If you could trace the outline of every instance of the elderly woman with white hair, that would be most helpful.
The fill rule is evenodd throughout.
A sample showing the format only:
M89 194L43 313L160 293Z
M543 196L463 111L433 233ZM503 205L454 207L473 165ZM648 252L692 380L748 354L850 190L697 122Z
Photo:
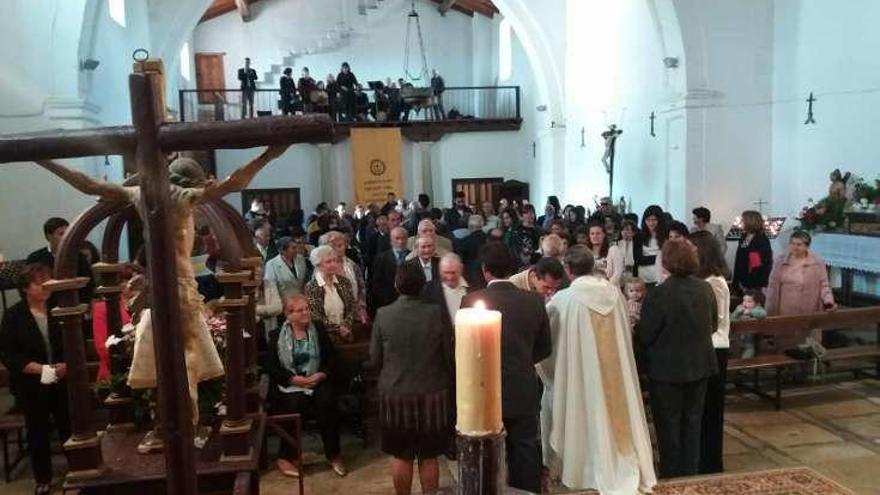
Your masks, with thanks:
M327 245L331 247L333 251L342 261L342 269L340 274L347 279L351 284L356 301L355 318L359 323L368 324L366 297L366 285L363 273L361 267L346 255L349 243L349 239L344 233L336 231L331 231L321 237L319 241L320 245Z
M354 339L352 329L357 304L353 287L350 281L343 274L343 260L330 245L322 245L312 250L310 254L310 260L315 268L314 277L305 285L305 292L313 319L324 325L330 338L334 345L352 342Z

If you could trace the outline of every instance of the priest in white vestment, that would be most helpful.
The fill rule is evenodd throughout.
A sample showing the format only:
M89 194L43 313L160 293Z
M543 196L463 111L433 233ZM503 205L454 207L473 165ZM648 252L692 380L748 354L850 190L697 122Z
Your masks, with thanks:
M565 254L564 265L572 282L569 288L557 293L547 306L551 324L553 354L538 365L543 382L552 392L552 407L542 409L542 435L551 448L552 468L561 470L561 479L566 487L576 489L595 489L604 495L628 495L651 492L656 483L652 451L633 353L625 302L620 290L602 277L593 275L594 263L592 255L584 246L574 246Z

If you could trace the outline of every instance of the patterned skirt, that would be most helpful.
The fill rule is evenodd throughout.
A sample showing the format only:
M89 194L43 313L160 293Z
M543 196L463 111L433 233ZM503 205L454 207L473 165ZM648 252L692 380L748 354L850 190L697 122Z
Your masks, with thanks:
M452 403L449 391L444 390L439 392L427 394L380 394L380 414L381 448L384 453L404 460L427 459L437 457L445 453L450 443L452 429L450 420Z

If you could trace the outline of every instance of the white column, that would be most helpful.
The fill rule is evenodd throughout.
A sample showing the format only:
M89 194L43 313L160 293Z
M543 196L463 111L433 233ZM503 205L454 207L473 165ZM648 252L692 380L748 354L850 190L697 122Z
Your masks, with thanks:
M333 198L333 171L332 144L326 143L318 143L319 157L319 170L320 196L319 201L326 201L329 205Z
M431 155L434 142L418 142L420 152L421 174L421 191L416 192L425 192L430 196L434 204L440 204L436 196L433 184L433 175ZM417 177L416 182L419 182Z

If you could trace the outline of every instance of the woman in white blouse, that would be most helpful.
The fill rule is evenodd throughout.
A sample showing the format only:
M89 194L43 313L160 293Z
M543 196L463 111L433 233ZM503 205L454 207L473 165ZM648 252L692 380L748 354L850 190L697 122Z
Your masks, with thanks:
M333 251L343 262L341 275L348 279L353 289L356 300L356 306L355 319L361 323L367 323L366 285L361 267L350 258L345 255L349 245L349 240L345 233L336 231L332 231L323 235L318 242L322 245L327 245L331 247Z
M356 303L352 286L348 279L342 273L343 262L330 246L325 245L314 249L310 254L310 259L315 268L314 278L305 285L305 292L312 317L326 327L329 336L334 345L351 342L354 340L353 327L355 307Z
M610 244L605 228L604 224L591 222L588 227L588 238L586 242L586 247L592 252L595 262L595 269L597 273L602 273L614 286L620 286L621 279L624 269L623 253L618 246Z
M712 341L715 348L719 373L708 379L701 433L701 455L699 470L700 474L719 473L723 471L722 455L723 445L723 427L726 375L729 347L730 313L730 293L726 278L729 272L717 240L709 231L699 231L690 235L690 239L697 249L700 265L695 275L709 283L715 296L718 310L718 324L712 335Z

